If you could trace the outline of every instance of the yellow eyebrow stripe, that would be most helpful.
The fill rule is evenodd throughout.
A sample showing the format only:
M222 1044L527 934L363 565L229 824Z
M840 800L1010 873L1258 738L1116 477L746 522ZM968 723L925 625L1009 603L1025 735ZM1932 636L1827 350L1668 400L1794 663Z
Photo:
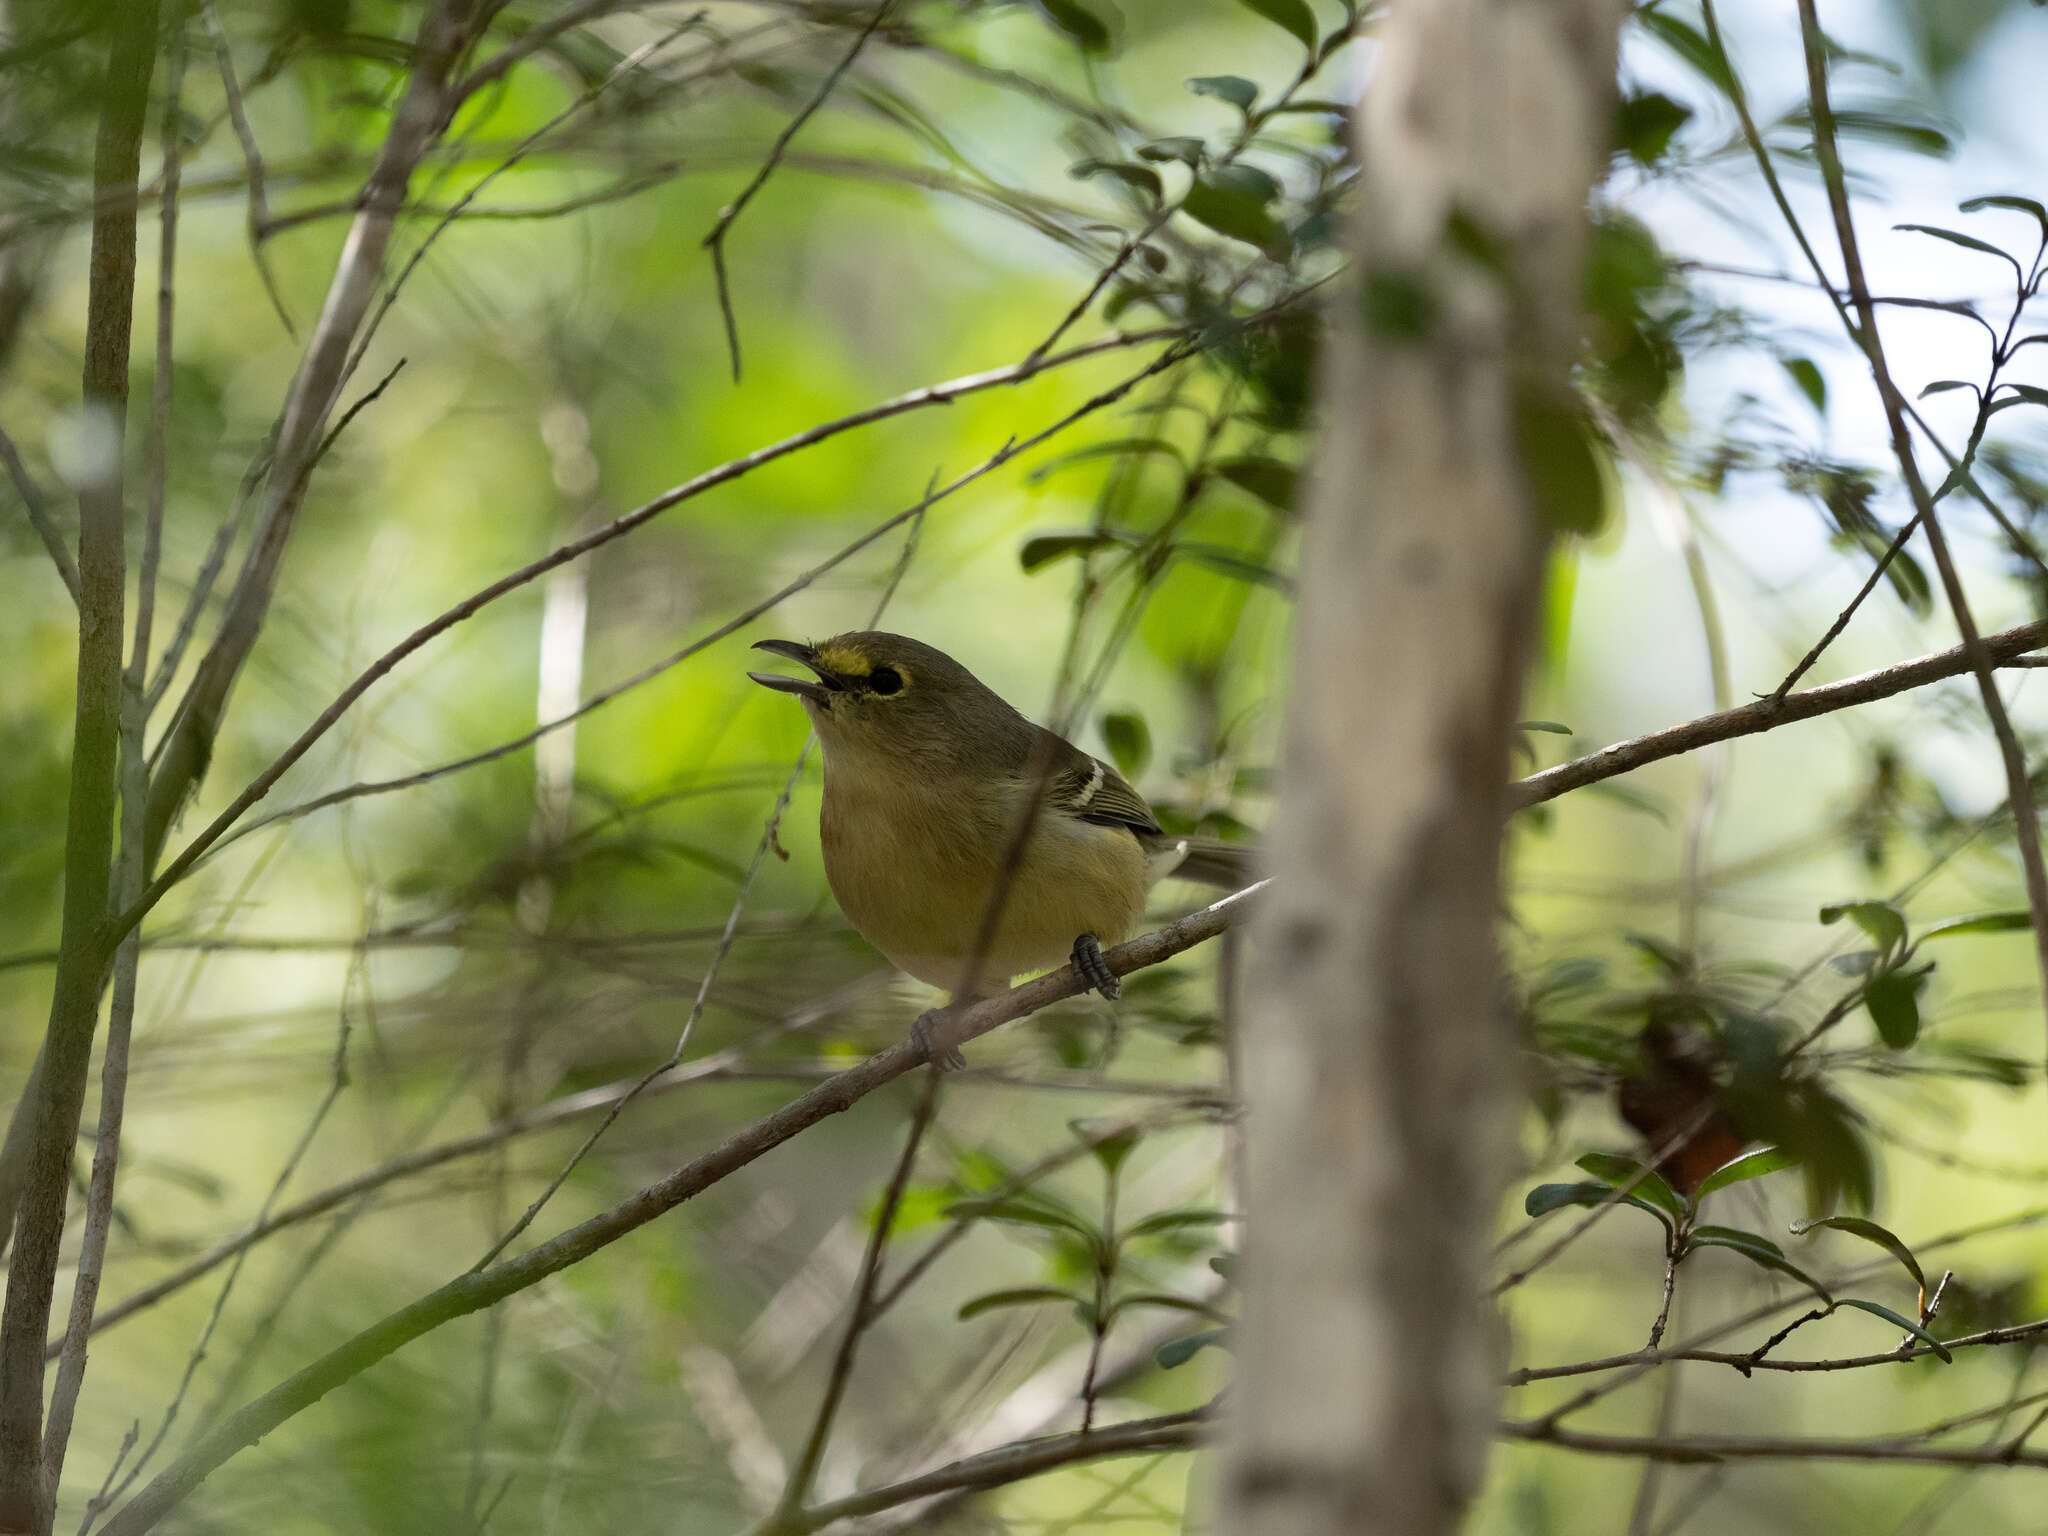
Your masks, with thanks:
M833 674L842 677L867 677L872 670L872 664L865 656L854 650L844 647L828 647L817 650L816 659L819 664Z

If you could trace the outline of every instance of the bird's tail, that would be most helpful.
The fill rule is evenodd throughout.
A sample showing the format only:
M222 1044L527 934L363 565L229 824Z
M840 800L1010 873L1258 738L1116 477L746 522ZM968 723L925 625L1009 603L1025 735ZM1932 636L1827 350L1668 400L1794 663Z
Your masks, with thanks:
M1186 854L1171 871L1171 877L1233 890L1243 889L1261 877L1257 866L1258 850L1251 844L1230 843L1215 839L1191 837L1186 839Z

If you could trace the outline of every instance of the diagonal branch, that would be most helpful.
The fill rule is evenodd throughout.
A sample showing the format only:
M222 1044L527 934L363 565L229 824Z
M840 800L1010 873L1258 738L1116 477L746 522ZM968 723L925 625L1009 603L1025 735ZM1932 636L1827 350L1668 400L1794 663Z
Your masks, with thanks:
M4 463L20 497L32 527L43 544L75 605L80 602L80 584L77 566L57 529L49 511L46 497L27 469L13 440L4 430L0 430L0 461Z

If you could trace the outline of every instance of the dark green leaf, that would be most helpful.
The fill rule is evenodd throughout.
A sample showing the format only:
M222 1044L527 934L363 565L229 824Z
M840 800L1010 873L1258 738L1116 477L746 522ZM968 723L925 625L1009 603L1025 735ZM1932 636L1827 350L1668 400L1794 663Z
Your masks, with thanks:
M1114 44L1114 25L1120 18L1113 7L1104 0L1089 0L1086 5L1079 0L1039 0L1040 7L1054 25L1088 53L1106 53Z
M1691 109L1660 92L1645 92L1624 97L1617 106L1616 145L1641 165L1652 166L1664 157L1675 134L1693 115Z
M1238 1263L1236 1254L1224 1253L1210 1256L1207 1262L1212 1271L1228 1283L1236 1284Z
M1158 1292L1140 1292L1118 1298L1110 1308L1112 1317L1128 1309L1142 1306L1157 1307L1192 1312L1220 1321L1227 1321L1227 1316L1208 1303L1198 1299Z
M1181 162L1192 168L1198 165L1204 154L1204 141L1198 137L1170 135L1139 146L1135 152L1142 159L1158 163Z
M1525 1198L1525 1213L1534 1219L1569 1206L1598 1207L1608 1202L1613 1197L1613 1186L1598 1182L1544 1184L1533 1188ZM1671 1226L1669 1218L1654 1206L1632 1194L1622 1198L1620 1203L1636 1207L1654 1216L1669 1231Z
M1224 1345L1228 1337L1227 1330L1218 1328L1187 1335L1160 1345L1154 1352L1154 1359L1161 1369L1173 1369L1185 1363L1201 1350L1212 1345Z
M1902 915L1887 902L1861 901L1823 906L1819 912L1819 921L1831 925L1845 916L1870 937L1886 954L1904 944L1907 934L1906 924Z
M1074 1232L1094 1242L1098 1235L1087 1223L1075 1217L1016 1199L993 1201L964 1201L951 1206L945 1213L949 1218L974 1217L1005 1223L1027 1225Z
M1635 18L1641 26L1682 60L1726 94L1733 97L1739 89L1725 59L1705 35L1685 21L1662 10L1638 9Z
M1826 407L1826 382L1818 367L1808 358L1796 356L1780 358L1781 365L1818 412L1825 415Z
M1836 130L1841 136L1859 138L1930 157L1945 158L1953 153L1953 143L1944 129L1928 122L1912 120L1910 107L1903 103L1891 103L1868 109L1838 109L1833 113ZM1787 121L1811 131L1810 116L1802 109L1788 115Z
M1026 476L1026 483L1036 485L1052 475L1076 464L1102 458L1118 458L1128 456L1157 456L1171 459L1178 465L1185 467L1185 457L1178 448L1162 439L1133 437L1108 440L1092 444L1058 455L1035 466Z
M1516 390L1514 428L1524 476L1537 510L1551 529L1588 536L1597 532L1607 521L1607 478L1601 467L1605 445L1589 413L1575 397L1548 395L1532 387Z
M1257 99L1258 89L1255 83L1241 77L1230 75L1195 77L1186 82L1187 88L1197 94L1223 99L1248 116Z
M1435 290L1423 275L1380 268L1367 273L1361 300L1361 313L1369 334L1380 341L1395 342L1420 340L1433 329L1440 309Z
M1317 46L1317 26L1312 12L1304 0L1239 0L1243 5L1292 34L1313 54Z
M1271 457L1247 455L1218 460L1211 465L1212 472L1280 512L1290 512L1295 504L1298 474L1293 466Z
M1142 716L1134 713L1121 712L1106 714L1102 721L1102 732L1115 766L1128 779L1136 779L1149 762L1152 752L1152 744L1147 725Z
M1284 260L1291 249L1291 240L1285 228L1265 210L1264 200L1240 184L1197 178L1190 186L1180 207L1187 215L1217 233L1253 246L1275 260Z
M1693 1229L1696 1237L1708 1239L1721 1246L1746 1246L1759 1249L1780 1260L1785 1257L1783 1250L1773 1239L1761 1234L1714 1224L1703 1224Z
M1865 993L1865 1004L1885 1044L1894 1049L1904 1049L1911 1046L1917 1038L1921 1024L1917 997L1926 980L1927 969L1912 971L1895 970L1879 975L1868 983Z
M1052 561L1109 547L1120 547L1125 541L1110 533L1081 532L1035 536L1027 540L1020 551L1020 563L1025 573L1033 573Z
M1696 1203L1706 1195L1723 1187L1763 1176L1795 1165L1798 1160L1795 1155L1780 1147L1766 1147L1740 1155L1712 1172L1700 1183L1693 1196Z
M1141 1129L1127 1121L1103 1118L1074 1119L1068 1122L1070 1131L1087 1146L1107 1173L1115 1174L1142 1137Z
M1172 552L1177 556L1234 579L1267 586L1284 593L1292 593L1293 583L1286 575L1251 560L1233 551L1210 544L1188 542L1175 545Z
M1096 159L1086 159L1070 167L1069 175L1075 179L1087 179L1098 176L1107 176L1144 193L1155 203L1161 198L1163 189L1158 173L1149 167L1126 162Z
M1918 397L1923 399L1933 395L1958 390L1968 390L1975 391L1976 386L1968 381L1946 379L1932 382L1921 390Z
M1929 1345L1945 1363L1953 1363L1953 1356L1945 1346L1922 1326L1891 1309L1874 1302L1854 1298L1838 1301L1837 1306L1856 1308L1882 1318Z
M1990 913L1968 918L1957 919L1934 925L1923 933L1922 942L1939 937L2029 931L2032 926L2031 912L2023 909Z
M1920 1305L1925 1305L1925 1275L1909 1247L1886 1227L1861 1217L1842 1215L1793 1222L1790 1230L1796 1235L1806 1235L1817 1229L1826 1228L1845 1232L1881 1247L1901 1263L1913 1277L1920 1292Z
M989 1311L1007 1307L1057 1301L1077 1305L1086 1305L1084 1299L1060 1288L1045 1286L1030 1286L996 1291L976 1297L961 1305L956 1315L962 1321Z
M1683 1217L1688 1205L1671 1187L1661 1175L1632 1158L1620 1155L1594 1152L1583 1155L1576 1162L1576 1166L1615 1187L1632 1186L1632 1192L1675 1217Z
M1975 212L1991 209L2003 209L2024 212L2032 216L2040 227L2043 242L2048 242L2048 210L2042 203L2029 198L2007 195L1992 195L1971 198L1958 205L1961 212Z
M1218 1210L1182 1209L1157 1213L1142 1219L1126 1229L1125 1236L1139 1236L1182 1229L1187 1227L1215 1225L1233 1219L1231 1213Z
M1694 1233L1692 1240L1698 1246L1719 1247L1741 1254L1760 1266L1784 1273L1815 1292L1823 1301L1832 1303L1833 1297L1818 1281L1784 1258L1768 1240L1743 1233L1730 1233L1723 1229L1702 1229Z

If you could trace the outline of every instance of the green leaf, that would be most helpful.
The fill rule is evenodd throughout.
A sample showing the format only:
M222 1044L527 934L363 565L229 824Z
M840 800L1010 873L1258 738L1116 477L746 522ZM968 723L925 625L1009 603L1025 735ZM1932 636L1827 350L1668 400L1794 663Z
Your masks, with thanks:
M2032 915L2027 909L1996 912L1940 923L1924 931L1921 942L1941 937L2026 931L2032 930Z
M1731 97L1739 94L1739 88L1725 58L1703 33L1685 21L1662 10L1638 9L1634 17L1642 27L1685 63Z
M1694 1245L1723 1248L1740 1254L1762 1267L1782 1272L1812 1290L1822 1300L1832 1304L1833 1298L1819 1282L1785 1258L1775 1244L1757 1235L1723 1228L1703 1227L1695 1231L1691 1239Z
M1246 558L1234 551L1211 544L1188 542L1173 546L1174 555L1235 579L1267 586L1283 593L1292 593L1294 583L1284 574Z
M1598 1182L1547 1183L1533 1188L1525 1198L1525 1211L1532 1219L1569 1206L1597 1207L1607 1203L1613 1195L1613 1186ZM1643 1210L1654 1216L1669 1232L1672 1223L1665 1213L1641 1198L1632 1194L1622 1197L1620 1202Z
M1539 512L1551 529L1583 535L1595 534L1607 522L1607 478L1601 469L1605 444L1592 419L1575 397L1553 396L1525 386L1515 391L1514 430L1525 482Z
M1194 77L1186 82L1187 88L1196 94L1213 97L1226 101L1243 113L1249 114L1258 97L1258 88L1252 81L1233 75Z
M1035 485L1073 465L1101 458L1117 458L1134 455L1169 457L1178 465L1185 467L1185 456L1173 444L1156 437L1126 437L1095 443L1058 455L1035 466L1025 477L1027 484ZM1122 542L1121 536L1110 535Z
M1093 1242L1098 1241L1098 1233L1084 1221L1061 1212L1013 1198L993 1201L961 1201L949 1207L945 1214L950 1218L971 1217L1012 1224L1027 1225L1073 1232Z
M1113 533L1080 532L1033 536L1020 549L1020 564L1025 573L1031 573L1056 560L1109 547L1123 547L1126 541Z
M1127 1121L1104 1118L1088 1118L1068 1121L1069 1129L1079 1139L1085 1143L1107 1173L1114 1175L1142 1138L1141 1129Z
M1833 114L1836 130L1841 136L1858 138L1914 153L1939 158L1946 158L1954 152L1954 146L1946 130L1925 121L1914 121L1907 103L1890 103L1867 109L1836 109ZM1803 108L1787 115L1787 123L1811 131L1811 117Z
M1576 1166L1615 1187L1633 1184L1633 1192L1675 1217L1682 1217L1687 1211L1687 1203L1672 1188L1660 1174L1632 1158L1615 1154L1593 1152L1576 1159Z
M1562 723L1548 720L1517 721L1515 729L1526 732L1539 732L1569 736L1573 734L1572 728Z
M1167 136L1139 146L1135 152L1141 159L1157 163L1180 162L1192 168L1197 167L1204 154L1205 144L1201 138L1189 136Z
M1838 1230L1863 1239L1884 1249L1902 1264L1912 1276L1920 1292L1920 1305L1925 1305L1925 1275L1910 1249L1894 1234L1880 1224L1861 1217L1842 1215L1792 1222L1790 1230L1796 1235L1806 1235L1819 1228Z
M1193 1226L1215 1225L1233 1219L1231 1213L1219 1210L1182 1209L1157 1213L1142 1219L1126 1229L1125 1236L1132 1237L1171 1231Z
M1236 1284L1238 1264L1237 1255L1229 1253L1211 1255L1207 1262L1209 1268L1227 1283Z
M1154 1359L1161 1369L1173 1369L1185 1363L1205 1347L1226 1345L1228 1334L1226 1329L1218 1328L1187 1335L1161 1344L1154 1352Z
M1993 244L1962 232L1935 226L1912 223L1903 223L1892 226L1895 230L1921 233L1977 252L1992 255L2011 264L2015 260L2010 255Z
M1299 474L1293 466L1272 457L1248 455L1218 460L1211 465L1212 472L1283 514L1294 509Z
M1642 166L1653 166L1665 156L1675 133L1693 116L1692 110L1659 91L1627 95L1617 104L1616 145Z
M1161 1292L1141 1292L1123 1296L1115 1301L1110 1310L1111 1318L1130 1308L1142 1306L1160 1307L1191 1312L1220 1321L1226 1321L1227 1317L1210 1304L1200 1300Z
M1147 166L1137 165L1128 162L1098 159L1085 159L1070 167L1069 174L1073 179L1084 180L1099 176L1107 176L1146 194L1155 203L1162 198L1163 188L1158 173Z
M1968 390L1975 391L1976 386L1968 381L1945 379L1930 383L1919 392L1918 398L1924 399L1936 394L1960 390Z
M1884 1319L1929 1345L1945 1363L1953 1364L1953 1356L1945 1346L1922 1326L1893 1310L1878 1303L1854 1298L1844 1298L1836 1304L1841 1307L1853 1307Z
M1032 1286L1001 1290L976 1297L961 1305L956 1315L958 1319L965 1320L999 1308L1048 1302L1060 1302L1077 1305L1086 1305L1085 1299L1063 1289L1047 1286Z
M1797 1155L1779 1147L1766 1147L1742 1154L1708 1174L1695 1191L1693 1196L1695 1203L1711 1192L1730 1185L1763 1176L1797 1164Z
M1244 6L1292 34L1313 54L1317 47L1317 28L1313 13L1304 0L1239 0Z
M1781 366L1808 399L1818 413L1825 415L1827 394L1825 379L1816 365L1805 356L1780 357Z
M1912 971L1895 970L1878 975L1867 984L1864 999L1866 1007L1885 1044L1894 1049L1908 1049L1916 1040L1921 1024L1917 999L1930 967Z
M1284 227L1267 212L1263 200L1240 184L1198 177L1189 188L1180 209L1194 220L1217 233L1253 246L1274 260L1284 260L1291 249L1291 241Z
M2042 203L2029 198L2007 195L1992 195L1972 198L1959 203L1959 211L1976 212L1988 209L2001 209L2024 212L2032 216L2040 227L2043 241L2048 243L2048 210Z
M1887 902L1861 901L1823 906L1819 912L1819 920L1825 925L1831 925L1846 916L1888 954L1904 944L1907 936L1907 928L1903 916Z
M1085 51L1091 53L1107 53L1114 44L1113 21L1107 18L1121 19L1112 7L1105 5L1103 0L1091 0L1085 5L1078 0L1039 0L1040 7L1052 23Z
M1116 767L1128 779L1136 779L1150 760L1152 752L1152 744L1148 728L1142 716L1135 713L1119 712L1104 715L1101 723L1102 733Z
M1839 974L1853 976L1868 975L1883 958L1881 952L1874 950L1860 950L1848 952L1831 957L1828 962L1830 968Z

